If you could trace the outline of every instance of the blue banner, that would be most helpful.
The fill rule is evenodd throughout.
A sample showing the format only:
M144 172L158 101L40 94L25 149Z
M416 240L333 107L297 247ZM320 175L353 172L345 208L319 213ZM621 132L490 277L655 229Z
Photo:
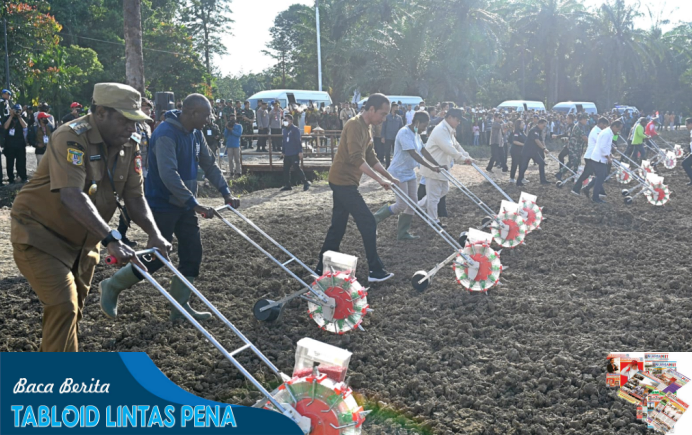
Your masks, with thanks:
M170 381L155 365L145 353L0 353L0 435L37 433L54 434L149 434L153 433L184 434L208 432L240 435L302 435L301 431L293 421L277 412L206 400L189 393Z

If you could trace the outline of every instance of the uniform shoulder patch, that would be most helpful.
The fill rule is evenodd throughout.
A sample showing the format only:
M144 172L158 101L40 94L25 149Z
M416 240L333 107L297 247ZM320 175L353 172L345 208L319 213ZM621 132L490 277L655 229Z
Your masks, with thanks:
M83 164L83 160L84 152L77 149L71 148L67 148L67 161L72 164L76 166L82 166Z
M93 127L85 120L81 120L70 123L69 126L77 135L80 135L90 130Z

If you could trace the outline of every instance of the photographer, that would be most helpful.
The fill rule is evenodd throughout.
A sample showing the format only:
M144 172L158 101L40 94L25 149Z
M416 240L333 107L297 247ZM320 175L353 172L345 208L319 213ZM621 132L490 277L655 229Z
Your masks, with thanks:
M28 137L32 137L36 140L28 140L29 144L35 147L35 151L37 166L39 165L48 145L53 130L48 121L48 115L42 112L37 115L38 125L32 127L33 135Z
M4 138L5 136L3 152L6 158L9 183L14 183L15 177L13 167L16 167L16 172L22 182L27 182L26 165L26 143L23 129L27 128L27 124L22 115L22 106L16 103L10 110L9 116L3 118Z
M77 102L73 102L70 106L71 112L62 118L62 124L68 123L82 116L80 113L82 108L82 105Z
M43 112L48 115L48 122L54 131L56 127L56 123L54 117L50 113L51 108L47 103L43 102L38 107L38 111L35 115L35 119L37 120L37 117L39 112Z

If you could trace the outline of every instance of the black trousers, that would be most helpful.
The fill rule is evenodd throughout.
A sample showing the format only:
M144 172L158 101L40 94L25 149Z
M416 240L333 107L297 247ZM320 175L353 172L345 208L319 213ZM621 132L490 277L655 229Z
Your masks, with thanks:
M522 154L523 146L511 145L510 153L512 160L510 175L510 179L515 179L515 175L519 167L522 160Z
M491 144L491 158L486 168L487 171L490 171L497 162L502 163L504 159L503 157L504 153L504 148L500 147L499 144ZM507 169L506 164L501 167L505 172Z
M257 143L257 149L260 150L264 150L266 151L267 138L265 137L259 137ZM264 128L262 129L258 129L258 134L260 135L264 135L269 134L269 130L268 128Z
M692 182L692 154L691 154L685 158L682 163L682 167L690 179L690 182Z
M7 175L10 183L14 182L15 176L14 170L16 167L16 172L18 177L23 180L27 180L26 163L26 148L22 146L21 148L17 147L12 147L6 146L3 152L6 158Z
M380 161L385 163L385 168L388 168L390 164L391 159L391 155L393 151L395 143L395 140L385 140L385 142L383 150L384 156L384 160L379 159L381 160Z
M582 187L584 181L593 174L593 168L592 163L594 162L590 159L585 158L584 160L585 162L584 169L580 177L576 180L572 189L574 192L579 193Z
M521 164L519 168L519 172L517 180L519 181L523 180L526 171L528 167L529 161L533 160L533 162L538 164L539 168L540 180L541 184L547 182L545 175L545 164L543 151L540 149L535 149L532 151L527 152L523 149Z
M438 205L438 217L448 217L446 206L446 195L441 197ZM419 184L417 194L419 202L423 197L425 197L427 193L425 184Z
M305 183L306 179L305 175L300 165L300 159L298 155L292 156L284 156L283 166L284 186L289 187L291 186L291 169L294 168L298 174L301 183Z
M592 161L592 165L593 171L595 175L595 179L593 189L592 199L595 200L599 199L599 195L604 192L603 185L606 178L608 174L608 167L606 163Z
M271 140L272 146L272 150L278 152L282 151L282 137L272 137ZM271 131L271 135L277 135L281 136L282 134L282 130L280 129L276 129L272 128Z
M330 183L330 187L333 192L333 211L332 220L319 256L318 264L316 268L317 273L323 272L322 257L326 251L338 251L347 227L349 215L353 216L364 243L368 263L369 271L378 272L384 269L383 264L377 253L376 232L376 223L375 218L358 191L358 186L341 186Z
M637 145L629 145L626 150L625 155L635 162L640 165L645 155L644 146L642 143ZM631 166L631 162L624 158L620 161L623 161Z
M198 220L194 210L185 210L181 209L180 211L168 212L153 212L154 219L163 237L170 242L173 243L173 235L175 235L178 241L178 252L179 262L178 269L183 276L196 278L198 276L203 254L200 231ZM149 273L153 273L164 265L158 258L152 257L152 261L142 260ZM139 273L135 269L135 275L142 279Z

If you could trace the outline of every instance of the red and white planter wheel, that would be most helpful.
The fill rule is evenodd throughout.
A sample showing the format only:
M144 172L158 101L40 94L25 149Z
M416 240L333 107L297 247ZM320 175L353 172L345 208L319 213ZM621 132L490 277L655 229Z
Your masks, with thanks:
M499 281L502 270L502 266L499 255L490 246L487 242L476 242L472 243L467 243L462 252L477 262L478 268L468 268L460 255L456 257L453 267L456 276L457 282L467 289L472 292L485 292L497 284Z
M308 301L308 312L310 316L322 330L338 334L343 334L359 327L369 309L367 298L367 291L360 285L356 279L346 272L327 272L312 283L313 290L322 292L328 297L334 299L335 303L334 311L330 317L325 315L323 306Z
M529 233L538 228L539 228L543 218L542 212L542 208L538 206L535 202L531 201L524 200L519 203L519 208L525 212L527 216L524 220L527 228L526 232Z
M622 184L629 184L632 180L632 179L629 173L620 168L617 173L616 178L617 181ZM627 164L623 163L623 167L624 166L630 167Z
M684 155L684 151L681 146L676 144L674 147L674 149L675 157L679 159L683 157Z
M289 405L301 416L309 419L311 428L309 435L360 435L362 431L362 425L369 411L365 411L357 403L350 388L342 382L337 382L324 373L318 373L302 377L294 377L280 386L272 393L272 397L280 403ZM268 400L262 408L277 411L277 410Z
M493 236L493 238L498 245L508 248L513 248L518 246L523 243L527 232L527 226L523 218L518 213L503 211L496 216L500 221L508 227L506 228L502 228L496 220L493 220L490 226L490 232Z
M651 189L647 189L644 193L649 203L655 206L663 206L669 201L670 197L670 191L667 185L660 183L655 184L650 184Z
M665 157L663 161L664 167L668 169L674 169L677 163L677 159L675 153L671 151L667 151L665 155Z

